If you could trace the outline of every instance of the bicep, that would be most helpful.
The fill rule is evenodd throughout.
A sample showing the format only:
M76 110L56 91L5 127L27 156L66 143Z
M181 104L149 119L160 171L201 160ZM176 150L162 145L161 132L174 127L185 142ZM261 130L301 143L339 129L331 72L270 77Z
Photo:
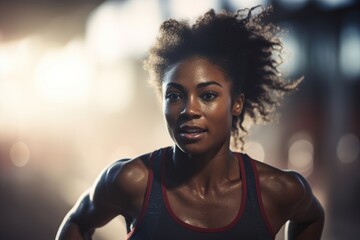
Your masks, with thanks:
M122 166L122 162L118 161L107 168L100 174L98 178L90 189L89 189L80 197L78 201L68 214L69 221L74 223L78 225L81 229L86 230L96 228L102 226L118 215L121 214L120 207L116 204L116 200L113 198L119 194L114 193L113 180L118 173Z
M88 191L80 197L78 201L72 209L68 212L59 228L56 239L66 240L77 239L89 239L85 236L91 236L97 224L96 221L100 220L95 218L94 217L94 206L91 202Z

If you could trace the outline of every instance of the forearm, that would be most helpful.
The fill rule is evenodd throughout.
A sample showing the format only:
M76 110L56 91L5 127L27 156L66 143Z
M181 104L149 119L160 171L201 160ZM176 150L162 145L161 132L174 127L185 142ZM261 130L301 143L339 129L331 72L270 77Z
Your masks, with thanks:
M70 221L67 221L61 225L58 231L56 238L56 240L91 240L91 237L94 231L95 230L90 230L84 231L76 224Z

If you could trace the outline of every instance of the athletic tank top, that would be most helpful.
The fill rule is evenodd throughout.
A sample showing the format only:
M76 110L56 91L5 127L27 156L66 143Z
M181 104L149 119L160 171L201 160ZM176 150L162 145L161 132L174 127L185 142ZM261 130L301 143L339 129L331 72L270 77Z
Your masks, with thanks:
M238 213L234 220L226 226L219 228L203 228L190 225L178 219L171 210L167 199L164 181L164 176L166 156L170 156L165 153L171 151L171 147L167 147L153 152L150 157L148 183L144 203L138 219L133 229L130 231L129 220L127 218L128 240L230 240L235 239L240 240L267 240L274 239L275 235L265 215L260 193L258 176L254 161L245 154L236 153L239 163L242 183L242 197Z

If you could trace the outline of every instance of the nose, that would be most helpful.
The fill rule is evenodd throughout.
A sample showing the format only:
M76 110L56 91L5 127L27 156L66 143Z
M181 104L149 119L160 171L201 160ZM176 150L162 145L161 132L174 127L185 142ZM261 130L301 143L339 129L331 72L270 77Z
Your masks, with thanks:
M188 99L184 102L184 106L181 112L181 115L187 118L194 119L194 118L198 118L201 116L200 105L196 98L191 96L192 97L186 98Z

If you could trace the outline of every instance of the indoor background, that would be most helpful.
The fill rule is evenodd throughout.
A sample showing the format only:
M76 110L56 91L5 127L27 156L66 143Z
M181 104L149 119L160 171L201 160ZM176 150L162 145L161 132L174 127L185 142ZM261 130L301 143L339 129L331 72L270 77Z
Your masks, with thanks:
M99 0L0 0L0 239L53 239L64 216L85 189L90 187L102 169L117 159L132 157L171 144L161 113L161 104L147 81L148 76L142 67L142 63L162 21L169 18L193 20L209 9L235 11L240 8L249 8L260 4L264 6L272 5L274 9L273 21L284 29L282 36L285 53L282 71L290 79L306 77L297 92L285 98L285 102L279 109L280 115L274 123L261 126L254 126L250 131L245 149L252 157L281 168L296 170L306 177L326 211L326 221L323 240L351 240L360 237L360 106L360 4L353 0L148 0L103 1ZM105 227L96 232L94 239L125 239L126 234L122 218L117 218ZM284 239L281 232L276 240Z

